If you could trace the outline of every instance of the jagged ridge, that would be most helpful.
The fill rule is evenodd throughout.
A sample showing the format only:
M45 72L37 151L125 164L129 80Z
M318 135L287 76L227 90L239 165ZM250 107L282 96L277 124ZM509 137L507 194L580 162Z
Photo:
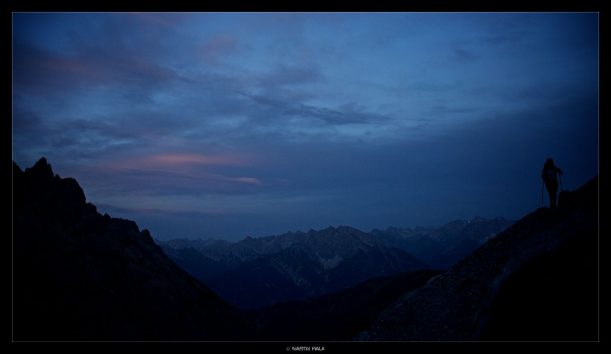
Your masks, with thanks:
M140 231L135 222L98 214L95 205L86 202L85 194L75 180L54 175L51 167L43 157L34 166L23 171L13 162L14 210L14 264L14 339L19 340L162 340L185 339L193 340L242 338L246 336L246 325L240 314L201 283L177 267L153 241L147 230Z

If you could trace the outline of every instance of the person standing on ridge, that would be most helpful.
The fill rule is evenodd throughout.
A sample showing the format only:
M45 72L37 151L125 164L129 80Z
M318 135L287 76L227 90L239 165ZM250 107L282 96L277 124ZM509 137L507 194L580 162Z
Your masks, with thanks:
M562 170L555 166L553 160L550 158L548 158L545 163L541 175L544 183L548 192L550 201L550 208L555 208L557 204L558 178L558 175L563 175Z

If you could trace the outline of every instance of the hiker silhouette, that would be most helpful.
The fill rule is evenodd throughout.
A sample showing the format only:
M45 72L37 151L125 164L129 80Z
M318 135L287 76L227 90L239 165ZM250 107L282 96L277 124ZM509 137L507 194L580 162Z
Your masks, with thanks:
M552 158L548 158L545 163L542 172L541 176L548 192L550 201L550 208L555 208L557 205L558 179L558 175L563 175L562 170L555 166Z

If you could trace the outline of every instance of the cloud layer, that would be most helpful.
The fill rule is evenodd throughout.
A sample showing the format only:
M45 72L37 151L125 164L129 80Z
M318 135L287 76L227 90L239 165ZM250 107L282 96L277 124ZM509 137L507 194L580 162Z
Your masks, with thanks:
M292 14L238 13L111 13L17 13L13 15L13 157L24 168L45 155L60 174L79 178L90 201L151 228L156 237L218 237L231 238L343 224L364 228L434 224L473 215L517 217L540 205L539 166L551 155L565 171L565 186L573 189L598 172L598 14L368 13Z

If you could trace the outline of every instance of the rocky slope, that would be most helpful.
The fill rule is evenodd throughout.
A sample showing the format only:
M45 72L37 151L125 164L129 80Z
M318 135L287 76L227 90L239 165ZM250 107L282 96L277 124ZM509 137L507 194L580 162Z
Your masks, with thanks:
M354 287L330 294L301 301L283 303L261 309L252 314L257 324L257 338L264 340L288 340L345 341L350 340L356 335L370 326L382 310L397 299L401 294L421 287L432 277L438 275L440 271L428 270L403 273L392 276L371 279Z
M556 209L542 208L526 216L500 235L490 240L446 272L432 279L422 288L405 294L395 303L382 312L372 327L358 336L358 340L398 340L402 341L439 340L596 340L598 311L598 238L598 179L596 178L574 192L563 192L560 197L560 207Z
M147 230L140 231L135 222L98 214L94 205L87 203L83 191L75 180L55 175L44 157L24 172L13 162L13 280L14 340L181 340L229 339L247 336L248 326L237 310L228 305L203 284L176 266L153 241Z

